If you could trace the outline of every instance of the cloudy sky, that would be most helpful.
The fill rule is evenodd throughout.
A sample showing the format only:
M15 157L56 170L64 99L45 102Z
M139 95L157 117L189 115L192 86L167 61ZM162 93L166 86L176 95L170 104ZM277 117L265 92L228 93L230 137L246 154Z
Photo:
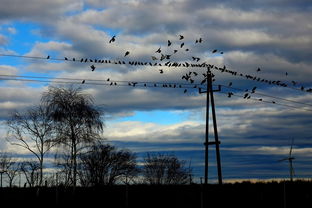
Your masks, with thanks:
M312 177L312 93L306 91L311 88L312 65L312 4L310 0L215 1L201 0L53 0L0 0L0 23L0 114L1 118L0 139L0 151L22 151L9 145L5 140L7 129L4 122L13 110L22 111L37 104L43 92L50 86L60 86L60 81L69 82L61 78L68 78L87 93L92 94L96 105L105 112L105 123L104 138L122 148L127 148L135 152L140 156L153 151L175 154L180 158L191 162L196 178L203 177L205 120L205 94L199 94L197 88L189 89L184 93L185 85L180 88L144 87L144 82L148 86L153 86L154 82L189 84L180 77L191 71L196 71L199 75L193 78L197 84L202 80L206 68L168 67L163 66L165 62L194 63L193 57L199 57L200 61L231 70L265 80L279 81L288 85L284 87L255 80L248 80L243 76L233 76L229 73L213 70L215 80L214 85L223 85L220 92L215 93L215 100L221 152L223 175L225 179L242 179L253 178L264 179L289 177L287 161L281 162L276 161L288 156L291 139L294 138L294 168L297 177ZM212 145L209 150L209 180L216 180L215 152ZM80 62L81 58L122 61L127 64L105 64ZM172 54L170 60L152 60L152 55L159 59L161 55L155 52L160 47L164 55ZM128 61L162 63L162 66L139 65L131 66ZM7 55L20 56L43 57L43 59L35 59L7 56ZM128 81L140 83L135 87L128 85ZM247 99L243 99L246 89L251 97ZM19 79L36 79L37 81L26 82ZM113 35L117 36L115 42L109 43ZM108 78L116 83L111 87ZM172 42L172 46L167 46L168 39ZM250 93L255 86L257 93ZM93 64L96 68L93 72L90 67ZM235 94L228 98L229 91ZM124 57L126 50L131 53ZM201 38L202 43L194 43ZM71 61L64 61L65 56ZM185 37L180 41L180 35ZM49 55L51 59L44 59ZM218 52L212 53L215 48ZM50 77L45 79L37 77Z

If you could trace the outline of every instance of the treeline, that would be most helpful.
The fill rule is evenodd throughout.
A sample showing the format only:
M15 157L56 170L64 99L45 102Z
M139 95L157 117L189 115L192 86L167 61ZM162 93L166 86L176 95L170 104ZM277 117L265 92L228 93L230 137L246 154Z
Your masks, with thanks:
M119 184L141 183L154 184L185 184L190 182L191 178L191 168L186 166L186 161L180 160L174 155L167 155L158 153L152 154L147 154L139 164L135 154L129 150L125 149L119 149L112 145L105 143L103 136L103 112L94 106L93 98L89 95L82 92L80 88L72 88L51 87L41 96L41 101L39 105L23 112L14 112L7 121L8 131L6 139L12 145L19 146L33 155L31 160L27 159L21 161L16 159L7 153L0 153L0 160L1 188L3 184L3 176L6 176L7 183L12 187L17 177L23 173L25 180L24 186L55 186L59 185L76 187L78 185L86 187ZM54 164L50 171L45 170L47 155L50 159L52 154L54 154Z

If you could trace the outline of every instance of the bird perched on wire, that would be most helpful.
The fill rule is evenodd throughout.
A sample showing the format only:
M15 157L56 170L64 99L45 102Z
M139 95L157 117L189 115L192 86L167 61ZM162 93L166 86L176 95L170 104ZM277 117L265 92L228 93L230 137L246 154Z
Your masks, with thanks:
M129 50L128 52L127 50L124 56L124 57L130 54Z
M114 35L109 41L109 43L115 42L115 40L116 36Z

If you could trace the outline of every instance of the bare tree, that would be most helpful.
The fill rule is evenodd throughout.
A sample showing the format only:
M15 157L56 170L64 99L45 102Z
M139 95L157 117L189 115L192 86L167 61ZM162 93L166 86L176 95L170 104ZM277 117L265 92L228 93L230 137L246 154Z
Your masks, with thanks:
M80 88L72 88L74 87L66 88L50 87L47 92L43 94L42 101L47 107L49 114L49 118L55 122L55 127L57 131L57 142L68 145L70 149L70 167L73 186L76 187L77 179L77 156L80 150L79 145L92 142L101 138L101 134L103 130L103 123L101 119L101 112L94 107L93 106L93 100L91 96L82 93Z
M178 159L175 155L154 154L152 155L148 153L144 160L143 175L146 182L150 184L184 184L188 183L188 178L191 173L191 169L185 167L185 161Z
M13 161L11 156L8 155L8 153L1 152L0 155L0 166L1 182L1 187L3 187L3 174L8 172L11 165L12 165L12 161Z
M81 162L80 165L80 177L83 185L87 186L90 185L94 186L97 185L111 185L116 183L121 182L129 183L130 180L137 175L138 171L136 167L136 159L135 155L128 150L117 150L114 146L107 144L98 144L93 145L90 151L80 155Z
M21 172L24 174L28 184L29 184L30 187L33 187L40 184L40 165L38 162L34 161L25 161L21 163L20 168Z
M24 113L15 112L7 122L8 127L9 127L7 139L9 140L12 145L16 145L21 147L27 150L33 154L37 159L39 163L39 185L42 185L43 177L43 169L44 157L47 152L56 144L52 142L53 130L53 123L48 117L47 107L40 105L37 107L33 108L29 110Z
M6 172L6 174L8 178L9 187L12 187L14 182L15 178L19 172L19 171L20 170L19 163L17 163L15 159L11 158L9 164L9 166Z

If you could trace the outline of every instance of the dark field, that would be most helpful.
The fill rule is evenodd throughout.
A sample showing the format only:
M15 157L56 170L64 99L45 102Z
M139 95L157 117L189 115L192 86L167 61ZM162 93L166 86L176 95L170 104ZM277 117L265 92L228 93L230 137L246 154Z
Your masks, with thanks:
M49 206L60 207L131 207L139 208L160 207L189 207L193 208L210 207L301 207L312 207L312 182L297 182L291 183L258 183L254 184L248 183L226 184L221 186L217 185L210 185L206 186L196 185L162 185L158 186L148 185L134 185L124 186L126 185L85 188L77 187L75 191L71 188L55 187L41 188L38 192L38 188L4 188L0 189L0 193L1 205L6 204L10 206L31 207L45 207Z

